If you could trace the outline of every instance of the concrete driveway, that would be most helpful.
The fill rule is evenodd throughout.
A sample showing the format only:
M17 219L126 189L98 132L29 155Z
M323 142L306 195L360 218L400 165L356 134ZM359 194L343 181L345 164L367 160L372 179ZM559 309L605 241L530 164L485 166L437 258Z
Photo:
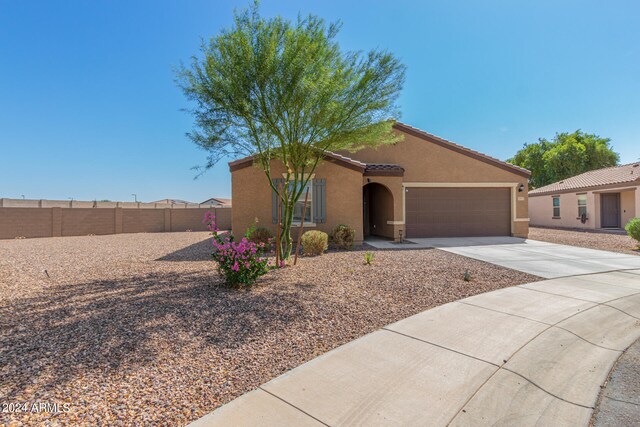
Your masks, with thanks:
M397 322L331 351L265 384L192 423L191 427L238 426L335 426L346 425L511 426L587 426L602 386L616 360L640 335L640 270L553 279L502 289L443 305Z
M414 249L432 247L546 278L553 278L620 270L640 268L640 256L622 254L611 252L511 237L477 237L475 238L412 238L408 244L396 244L386 241L378 241L366 242L373 246L383 249Z
M588 425L601 389L612 367L625 350L640 337L640 257L515 238L490 237L484 238L414 239L403 246L382 241L373 245L407 248L433 247L544 277L549 279L485 293L440 306L392 324L331 351L265 384L192 423L191 427L238 426L337 426L341 425L526 426L548 425L561 426Z

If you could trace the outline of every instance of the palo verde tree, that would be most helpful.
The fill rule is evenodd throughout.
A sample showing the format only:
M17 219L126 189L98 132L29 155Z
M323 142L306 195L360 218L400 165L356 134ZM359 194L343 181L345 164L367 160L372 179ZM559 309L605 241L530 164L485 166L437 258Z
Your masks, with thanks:
M341 24L333 23L328 25L320 18L312 15L292 21L277 17L268 19L260 16L257 1L251 8L235 13L233 25L201 45L201 57L193 57L189 67L183 66L178 70L178 82L188 99L194 102L195 130L188 135L199 146L209 152L205 168L209 168L222 158L254 155L254 165L263 170L266 178L282 203L281 255L288 260L292 249L291 231L295 204L301 197L314 171L322 159L325 152L342 150L355 151L362 148L397 142L401 138L391 129L398 114L396 101L403 84L405 68L390 52L374 50L367 53L342 51L335 39ZM290 183L280 188L275 187L271 172L272 162L281 162L285 167L285 182Z

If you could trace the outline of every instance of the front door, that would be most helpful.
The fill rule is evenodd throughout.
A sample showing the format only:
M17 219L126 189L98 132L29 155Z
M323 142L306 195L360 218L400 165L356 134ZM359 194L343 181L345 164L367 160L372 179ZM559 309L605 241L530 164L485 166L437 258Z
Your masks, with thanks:
M620 228L621 219L620 218L620 193L603 193L601 196L601 228Z

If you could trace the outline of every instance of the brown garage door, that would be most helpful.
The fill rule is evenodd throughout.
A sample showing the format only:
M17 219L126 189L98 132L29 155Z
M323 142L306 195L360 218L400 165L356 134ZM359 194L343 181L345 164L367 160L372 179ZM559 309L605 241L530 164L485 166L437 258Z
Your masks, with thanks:
M510 188L405 188L406 237L461 237L484 236L499 236L511 234Z

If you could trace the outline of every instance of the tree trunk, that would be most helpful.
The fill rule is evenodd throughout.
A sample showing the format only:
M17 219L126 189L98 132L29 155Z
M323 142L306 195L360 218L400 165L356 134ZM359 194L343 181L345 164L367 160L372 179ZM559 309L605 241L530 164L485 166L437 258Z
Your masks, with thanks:
M292 244L291 231L293 219L294 209L294 204L291 200L287 200L283 205L284 207L284 212L280 238L281 259L284 261L288 261L291 255L292 248Z

